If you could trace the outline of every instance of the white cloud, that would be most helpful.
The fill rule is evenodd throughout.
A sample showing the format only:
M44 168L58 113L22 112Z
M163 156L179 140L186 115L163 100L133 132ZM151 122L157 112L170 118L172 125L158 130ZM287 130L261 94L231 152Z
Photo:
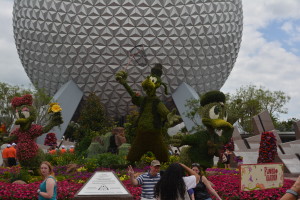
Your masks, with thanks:
M294 117L300 119L300 92L299 88L300 84L300 68L298 67L300 62L300 57L293 53L299 51L299 49L294 49L291 51L286 50L279 41L268 42L266 38L269 37L259 32L259 29L269 25L269 23L274 22L274 20L284 20L286 21L281 28L291 35L289 39L295 41L297 38L294 33L299 24L294 24L295 20L300 19L300 1L295 0L281 1L277 0L271 1L264 1L253 0L249 1L243 1L244 17L244 30L241 47L236 63L228 79L222 89L225 92L236 92L234 91L242 86L251 84L253 85L262 86L273 91L281 90L291 97L291 101L286 106L289 111L289 115L280 115L281 119L286 119Z
M282 30L289 34L293 31L294 27L293 28L293 23L289 21L290 22L285 22L281 27Z
M12 17L13 1L9 0L0 0L0 25L1 23L0 30L0 67L1 71L0 76L0 81L8 83L14 85L29 85L30 81L26 74L24 69L21 64L14 41L13 34Z
M299 11L300 9L300 1L296 0L284 0L286 1L278 0L263 0L265 1L257 0L245 0L241 2L243 2L244 20L244 25L247 26L252 26L256 28L261 28L267 25L270 21L276 20L289 19L287 18L294 19L300 19Z

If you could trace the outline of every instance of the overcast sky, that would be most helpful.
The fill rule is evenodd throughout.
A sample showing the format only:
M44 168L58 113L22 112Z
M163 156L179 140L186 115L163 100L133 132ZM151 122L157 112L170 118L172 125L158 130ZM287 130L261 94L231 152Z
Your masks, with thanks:
M224 92L234 93L239 88L250 84L264 87L272 91L276 91L281 90L291 97L290 101L286 106L288 109L288 114L279 116L281 120L285 120L289 118L296 118L300 119L300 31L300 0L243 0L244 23L244 27L241 48L235 65L225 85L220 89ZM25 72L19 60L13 37L12 18L13 0L0 0L0 67L1 71L0 76L0 82L5 82L14 85L19 84L30 86L30 81Z

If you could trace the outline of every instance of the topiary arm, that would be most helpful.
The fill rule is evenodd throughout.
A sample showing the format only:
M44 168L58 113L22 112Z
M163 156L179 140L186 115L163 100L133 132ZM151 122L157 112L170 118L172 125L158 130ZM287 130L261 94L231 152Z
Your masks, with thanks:
M159 109L157 109L159 113L162 118L163 119L167 119L168 121L168 126L171 126L175 124L181 120L180 116L176 115L176 109L173 109L171 113L167 108L164 103L160 102L159 101L158 108Z
M167 118L167 116L170 112L167 107L166 107L164 103L160 102L159 102L157 106L157 110L160 115L162 119L166 120Z
M129 85L128 84L126 80L128 75L127 74L125 71L120 71L116 73L115 77L118 82L123 85L126 90L132 98L132 103L138 106L140 106L142 101L142 100L141 96L137 93L133 92L133 91Z
M191 146L196 145L200 142L198 142L198 137L200 137L196 134L189 134L191 135L186 135L182 138L181 145L189 145Z
M177 133L177 134L173 136L170 140L170 144L171 144L176 147L180 147L184 145L196 145L198 140L197 141L197 136L195 134L191 135L184 135L181 133Z
M62 116L61 117L61 112L54 112L56 113L51 113L51 116L48 124L47 125L43 127L42 132L42 133L46 133L50 131L53 127L57 126L63 123Z
M115 77L118 82L123 85L131 97L134 97L135 95L135 94L131 88L128 84L126 80L128 76L128 74L124 71L120 71L116 73Z
M17 140L19 138L15 135L7 136L6 137L4 133L0 133L0 146L4 145L2 144L7 144Z

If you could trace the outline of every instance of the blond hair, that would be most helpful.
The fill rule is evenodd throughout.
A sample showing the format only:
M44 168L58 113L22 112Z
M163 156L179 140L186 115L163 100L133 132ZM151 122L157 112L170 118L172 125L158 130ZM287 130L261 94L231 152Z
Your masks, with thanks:
M54 169L50 162L46 161L43 161L40 166L43 164L47 165L49 169L49 174L54 177ZM41 174L41 171L40 172Z

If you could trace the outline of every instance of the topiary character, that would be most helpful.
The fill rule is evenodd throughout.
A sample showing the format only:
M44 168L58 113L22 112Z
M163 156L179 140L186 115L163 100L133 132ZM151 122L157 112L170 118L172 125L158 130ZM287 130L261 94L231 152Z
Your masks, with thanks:
M15 125L19 125L19 128L15 129L11 134L12 137L16 138L17 146L17 158L20 163L22 167L31 168L33 169L39 167L38 151L38 147L35 141L37 137L41 136L43 134L48 132L55 126L59 125L63 123L60 110L62 110L57 103L51 103L48 112L50 114L50 118L49 122L46 126L42 127L41 125L36 124L32 124L36 118L36 113L35 109L32 105L32 95L28 94L21 97L14 97L11 102L12 106L16 109L16 114L17 120L15 121Z
M163 121L167 120L170 126L179 121L180 117L176 114L174 109L171 113L167 108L156 95L156 91L162 84L165 89L165 94L167 94L167 89L166 84L162 82L161 78L162 72L162 64L156 64L151 70L151 74L142 82L142 87L146 94L146 96L142 96L134 92L127 83L127 74L125 71L121 71L117 72L116 76L116 80L123 85L128 92L132 99L132 103L140 107L140 111L139 116L137 121L136 136L127 157L128 160L132 162L137 161L141 158L142 155L149 151L153 152L158 160L163 161L168 161L168 152L166 144L163 142L162 131L163 125Z
M188 154L192 162L196 162L201 164L205 169L213 166L213 157L215 156L220 157L220 151L224 144L230 141L234 129L232 125L227 121L227 115L225 103L225 96L223 92L217 91L211 91L206 93L201 97L200 102L201 106L199 115L202 117L202 122L206 129L207 130L199 131L190 135L183 135L179 134L172 137L173 145L178 147L184 145L189 145Z

